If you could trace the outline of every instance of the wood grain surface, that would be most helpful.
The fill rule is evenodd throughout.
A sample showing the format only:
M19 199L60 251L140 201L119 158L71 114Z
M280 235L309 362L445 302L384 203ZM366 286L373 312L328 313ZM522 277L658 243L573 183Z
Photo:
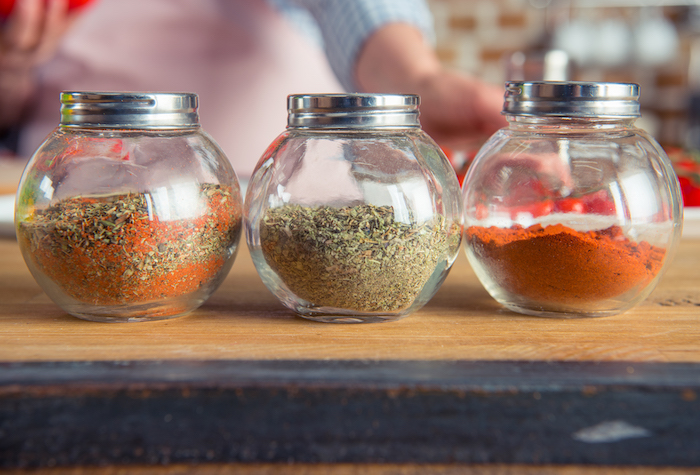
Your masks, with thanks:
M635 467L562 466L564 467L511 465L415 464L263 464L254 463L250 464L222 464L200 465L195 468L191 465L184 464L165 466L92 467L57 468L26 471L22 470L0 473L30 473L34 475L188 475L194 473L201 475L228 475L232 474L245 475L597 475L603 473L609 475L689 475L699 473L695 468Z
M243 242L231 272L221 287L204 305L189 316L165 321L141 323L94 323L72 317L53 304L38 286L27 269L15 241L0 239L0 361L71 361L177 359L201 360L224 359L366 359L604 361L655 362L700 362L700 240L684 239L671 266L650 298L638 307L618 316L589 319L553 319L524 316L505 310L489 296L477 280L462 253L441 289L426 307L398 322L374 324L323 324L302 319L283 307L261 282Z
M700 410L700 326L700 240L684 239L672 265L648 301L623 315L592 319L550 319L522 316L503 309L484 291L462 254L436 297L425 308L398 322L377 324L322 324L301 319L282 306L260 281L244 245L226 281L205 305L187 317L160 322L107 324L83 321L66 314L49 300L28 272L15 241L0 239L0 467L20 473L23 466L38 474L191 473L196 462L196 473L385 474L443 473L492 474L692 473L700 463L700 432L696 423ZM598 429L600 424L621 424L645 434L594 444L575 439L579 431Z
M305 464L497 464L551 466L581 465L659 467L700 467L700 365L689 363L571 362L299 360L165 360L151 361L0 363L0 467L48 468L52 467L250 463Z

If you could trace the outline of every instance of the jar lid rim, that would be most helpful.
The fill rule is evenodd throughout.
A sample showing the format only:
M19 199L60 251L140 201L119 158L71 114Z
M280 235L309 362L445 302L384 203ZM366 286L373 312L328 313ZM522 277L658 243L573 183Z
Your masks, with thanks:
M638 84L630 83L600 82L568 81L507 81L505 87L503 113L511 115L538 116L603 117L630 118L640 116L639 93L640 88Z
M65 91L60 94L61 110L61 126L74 127L119 128L125 127L144 128L178 128L199 126L198 97L196 93L180 92L101 92L79 91Z
M385 128L420 127L418 106L420 102L419 96L414 94L338 93L329 94L295 94L289 95L287 100L288 120L288 127L299 128Z

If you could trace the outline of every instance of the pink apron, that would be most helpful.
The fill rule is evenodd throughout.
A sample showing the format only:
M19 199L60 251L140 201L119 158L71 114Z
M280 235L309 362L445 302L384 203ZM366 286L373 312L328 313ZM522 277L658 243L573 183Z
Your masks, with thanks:
M248 177L266 147L284 129L286 122L286 95L297 93L341 92L342 88L335 78L320 47L293 26L278 12L261 0L97 0L70 30L55 58L42 67L36 109L22 136L20 154L29 156L59 122L59 93L64 90L194 92L200 96L200 119L204 128L224 150L240 178Z

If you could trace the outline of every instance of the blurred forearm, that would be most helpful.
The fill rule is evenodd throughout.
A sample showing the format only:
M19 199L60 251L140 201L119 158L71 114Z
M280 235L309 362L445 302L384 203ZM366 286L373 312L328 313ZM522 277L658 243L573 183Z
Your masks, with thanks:
M363 92L417 94L421 97L421 122L425 131L439 142L470 140L480 142L507 123L501 114L503 95L502 88L488 84L472 76L454 71L450 71L443 67L433 49L424 39L420 30L408 24L394 23L382 27L369 37L361 50L356 63L356 80Z
M34 88L33 72L30 70L22 69L18 70L5 67L0 67L0 129L5 129L19 123L31 99Z
M378 30L369 37L361 51L356 64L356 75L358 85L366 92L416 93L424 82L441 70L441 66L431 47L426 43L421 31L411 25L403 23L391 23Z
M31 100L35 85L35 68L53 55L65 32L73 21L75 15L69 14L67 0L54 0L47 2L43 0L17 0L12 12L0 30L0 128L7 128L19 122Z

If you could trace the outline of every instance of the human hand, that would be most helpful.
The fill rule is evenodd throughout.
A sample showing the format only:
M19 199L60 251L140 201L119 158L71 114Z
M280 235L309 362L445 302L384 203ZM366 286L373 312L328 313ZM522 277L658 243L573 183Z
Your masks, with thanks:
M502 88L486 83L468 75L440 68L416 85L416 90L421 98L421 123L424 130L439 143L454 149L465 150L475 146L477 148L489 137L499 129L506 126L507 122L501 113L504 92Z
M68 13L68 0L17 0L12 12L0 29L0 127L10 125L16 122L33 91L33 76L34 68L51 57L54 53L67 29L74 20L78 13Z
M68 0L17 0L12 12L7 19L2 28L0 36L0 68L17 68L29 69L51 57L55 51L63 35L76 17L77 13L69 13Z
M508 123L501 114L504 92L503 88L491 85L466 74L448 70L441 64L434 51L425 41L421 32L413 26L402 23L390 23L380 28L369 37L358 57L356 68L357 83L363 92L418 94L421 99L421 122L423 129L441 145L455 149L466 150L482 143L491 135Z

